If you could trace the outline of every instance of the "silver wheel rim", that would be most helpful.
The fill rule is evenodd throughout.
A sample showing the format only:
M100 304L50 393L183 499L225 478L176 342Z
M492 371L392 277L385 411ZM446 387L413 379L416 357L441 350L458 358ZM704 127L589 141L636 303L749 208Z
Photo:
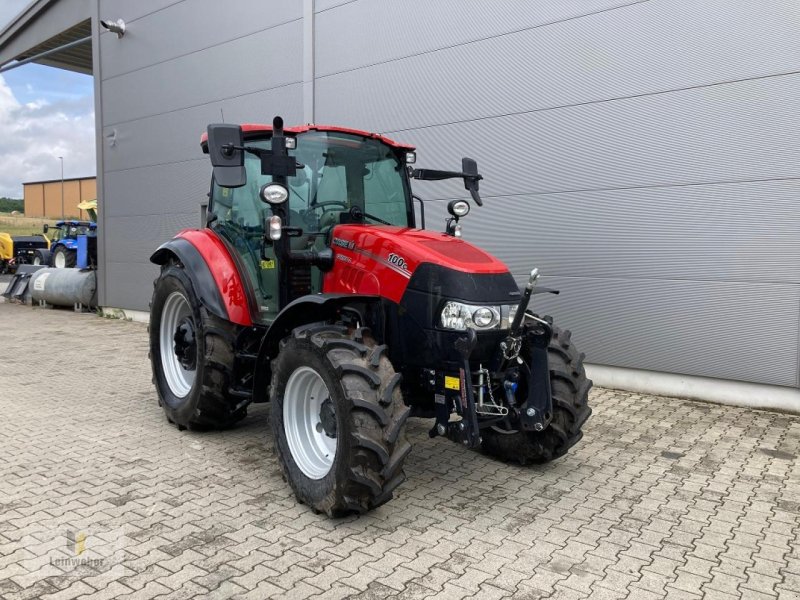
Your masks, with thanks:
M34 266L39 265L41 264L41 260L39 256L36 256L33 260L33 264Z
M183 319L192 315L191 307L182 292L175 291L168 296L162 309L159 334L161 362L166 381L172 393L179 398L183 398L190 392L194 382L196 371L184 369L175 352L175 343L174 339L176 330Z
M320 416L324 401L331 401L328 389L320 375L312 368L304 366L294 370L287 383L283 401L284 427L290 452L296 464L305 475L311 479L318 480L330 473L335 457L337 448L337 437L331 437L323 430Z
M57 268L66 268L66 258L64 252L56 252L54 260L54 266Z

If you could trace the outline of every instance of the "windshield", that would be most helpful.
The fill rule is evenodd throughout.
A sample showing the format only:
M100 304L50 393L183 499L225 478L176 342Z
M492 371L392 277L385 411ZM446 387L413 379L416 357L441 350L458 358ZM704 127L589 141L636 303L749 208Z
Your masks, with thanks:
M290 209L305 215L309 225L318 224L319 230L341 222L341 213L348 213L352 207L358 207L365 214L365 223L405 226L409 226L407 196L403 171L404 166L392 148L378 141L335 132L310 132L298 137L298 147L294 154L297 161L304 166L298 169L296 176L289 179L290 191Z
M68 229L69 237L76 237L79 235L87 235L89 232L89 227L82 225L69 225Z
M90 235L94 233L88 225L78 225L67 223L63 225L52 226L49 228L48 235L50 239L54 241L66 238L75 238L80 235Z

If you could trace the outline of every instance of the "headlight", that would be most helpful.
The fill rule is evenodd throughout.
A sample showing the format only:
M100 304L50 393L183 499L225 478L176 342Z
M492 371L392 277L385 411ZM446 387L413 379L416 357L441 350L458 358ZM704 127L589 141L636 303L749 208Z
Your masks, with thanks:
M501 321L501 307L497 306L480 306L470 305L458 302L448 301L444 306L441 312L439 322L439 326L443 328L457 330L465 330L468 328L479 330L494 329L499 328Z
M440 314L439 327L454 330L465 330L469 328L479 330L508 329L516 313L517 305L497 305L489 306L471 305L454 301L449 301L444 306Z
M472 319L475 325L481 328L490 327L496 319L496 313L487 307L482 307L475 311L472 316Z

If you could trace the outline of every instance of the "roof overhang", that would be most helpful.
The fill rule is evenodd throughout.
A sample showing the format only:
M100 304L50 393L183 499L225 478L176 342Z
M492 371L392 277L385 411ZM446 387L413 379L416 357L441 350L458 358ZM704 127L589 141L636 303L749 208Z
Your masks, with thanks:
M378 140L392 147L402 150L411 151L415 150L414 146L396 141L380 134L361 130L338 126L326 125L307 124L299 126L288 126L283 128L284 132L296 135L309 131L332 132L336 132L354 135ZM262 133L272 133L272 125L247 123L240 126L244 135L248 135L255 136ZM201 145L206 153L208 139L208 133L204 131L201 135Z
M92 9L90 0L34 0L0 32L0 68L59 48L92 35L91 24ZM92 75L92 46L91 41L53 52L32 62Z

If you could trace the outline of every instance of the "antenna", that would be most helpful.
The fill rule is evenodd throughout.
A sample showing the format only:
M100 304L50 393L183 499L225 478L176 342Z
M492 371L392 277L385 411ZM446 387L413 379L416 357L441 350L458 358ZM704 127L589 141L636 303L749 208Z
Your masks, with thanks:
M225 123L223 108L221 107L220 106L221 119L222 123Z

